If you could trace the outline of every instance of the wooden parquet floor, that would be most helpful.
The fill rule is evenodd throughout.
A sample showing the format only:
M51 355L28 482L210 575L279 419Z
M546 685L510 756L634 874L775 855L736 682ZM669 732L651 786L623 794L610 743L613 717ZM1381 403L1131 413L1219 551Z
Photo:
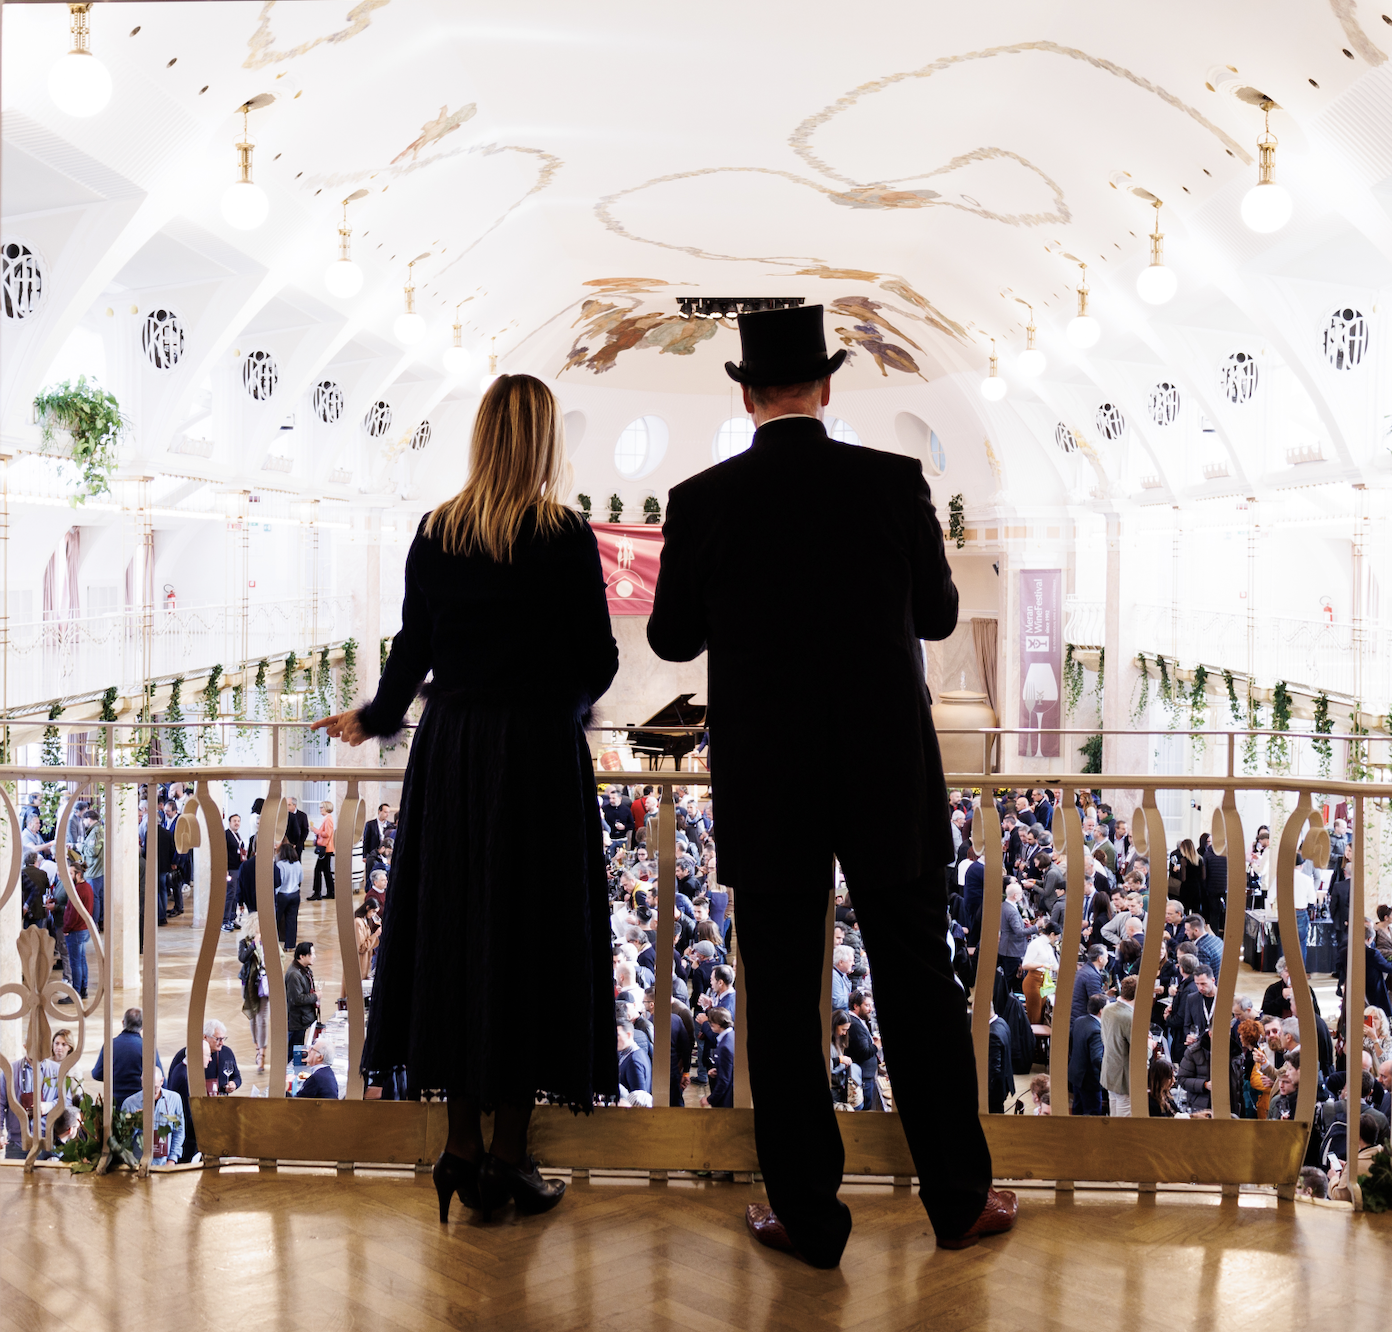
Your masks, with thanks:
M505 1328L517 1332L767 1329L808 1332L824 1329L1067 1329L1120 1326L1134 1332L1295 1330L1323 1321L1346 1332L1386 1327L1392 1296L1392 1217L1358 1216L1257 1196L1025 1191L1017 1231L959 1254L936 1250L917 1199L887 1186L847 1186L856 1226L841 1269L822 1273L752 1244L743 1228L743 1206L764 1196L759 1186L595 1178L575 1182L562 1206L549 1216L480 1224L456 1204L449 1227L440 1227L427 1175L241 1168L176 1173L148 1181L0 1169L0 1325L15 1332L269 1332L280 1329L440 1332L454 1328Z

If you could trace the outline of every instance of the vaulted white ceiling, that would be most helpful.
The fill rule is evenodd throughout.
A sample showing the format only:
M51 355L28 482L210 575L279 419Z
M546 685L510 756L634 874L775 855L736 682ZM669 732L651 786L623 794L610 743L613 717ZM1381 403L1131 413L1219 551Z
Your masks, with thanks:
M224 481L263 470L285 413L328 374L343 384L354 426L375 400L398 394L398 428L433 412L467 416L491 346L503 369L538 373L604 428L575 453L603 486L616 422L643 411L643 395L693 395L689 410L719 425L730 393L722 362L739 357L734 328L676 319L675 295L801 296L827 306L827 341L854 350L836 392L888 436L899 409L952 425L974 502L1172 501L1293 483L1286 449L1318 444L1324 461L1302 464L1299 479L1387 483L1382 401L1392 381L1377 299L1392 278L1392 18L1351 0L1121 5L1105 0L1004 0L986 7L889 0L874 7L610 4L582 9L548 0L468 5L446 0L94 4L92 49L112 72L115 94L104 114L75 121L48 99L46 70L68 46L66 5L4 5L3 228L37 247L50 271L43 317L4 329L3 430L11 442L28 438L30 401L79 325L131 348L152 302L177 311L187 337L186 363L164 380L132 381L123 398L139 416L137 452L162 458L196 410L199 393L256 344L279 361L278 401L220 421L233 438L191 472ZM1294 220L1274 237L1253 235L1238 218L1262 126L1254 92L1276 100L1277 175L1296 197ZM226 225L218 201L234 176L239 104L265 93L275 101L251 115L256 179L271 197L268 221L250 233ZM295 484L342 497L386 484L368 446L356 438L327 445ZM1330 310L1348 301L1374 322L1373 365L1362 379L1331 370L1319 339ZM1132 187L1157 195L1179 296L1157 310L1134 295L1154 212ZM362 188L349 214L365 288L349 301L328 294L321 274L335 254L342 198ZM1246 417L1220 394L1223 361L1240 349L1262 358L1266 404ZM1063 339L1080 270L1066 255L1086 261L1102 342L1081 353ZM424 253L415 281L429 336L409 350L392 339L409 258ZM1031 385L1014 375L1027 301L1050 369ZM1148 399L1160 381L1180 387L1188 410L1182 442L1154 419ZM711 461L706 424L669 458L661 477L671 481ZM440 369L457 302L473 366L455 381ZM975 394L994 337L1012 394L993 406ZM1118 407L1129 429L1112 442L1098 428L1101 404ZM1072 429L1085 465L1055 447L1058 422ZM418 498L457 473L434 467L416 481ZM136 351L113 353L112 378L135 374Z

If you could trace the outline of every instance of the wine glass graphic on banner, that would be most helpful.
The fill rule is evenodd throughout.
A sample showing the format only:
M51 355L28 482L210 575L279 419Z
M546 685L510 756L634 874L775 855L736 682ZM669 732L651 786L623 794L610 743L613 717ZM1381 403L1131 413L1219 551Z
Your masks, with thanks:
M1027 711L1036 714L1036 727L1037 737L1034 748L1028 751L1030 756L1043 756L1042 729L1043 714L1047 706L1058 700L1058 685L1053 669L1048 663L1037 662L1030 665L1027 670L1022 692Z

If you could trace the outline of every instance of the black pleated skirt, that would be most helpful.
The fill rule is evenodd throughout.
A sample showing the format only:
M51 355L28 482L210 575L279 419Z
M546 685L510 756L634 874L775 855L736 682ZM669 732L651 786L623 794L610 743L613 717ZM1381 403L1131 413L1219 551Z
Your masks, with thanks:
M587 1112L596 1096L617 1094L617 1065L607 887L593 767L581 721L572 708L459 702L445 695L429 700L414 739L405 776L362 1063L365 1073L404 1068L411 1095L437 1090L476 1098L485 1109L530 1101L537 1093Z

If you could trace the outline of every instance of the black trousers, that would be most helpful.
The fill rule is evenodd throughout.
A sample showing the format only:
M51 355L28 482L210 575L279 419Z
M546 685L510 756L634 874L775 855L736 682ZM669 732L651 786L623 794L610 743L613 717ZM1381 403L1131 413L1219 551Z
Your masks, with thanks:
M755 1111L756 1146L770 1202L798 1249L815 1265L834 1265L850 1234L851 1214L837 1196L844 1168L844 1147L831 1097L820 1010L827 896L795 887L804 877L782 884L765 881L736 894L736 918L747 1019L749 1076ZM964 994L953 975L946 941L947 905L942 872L936 870L911 883L892 887L851 881L849 885L866 950L874 960L873 993L884 1052L892 1077L895 1103L921 1183L920 1196L937 1236L959 1238L981 1214L992 1179L990 1153L978 1115L976 1072ZM830 892L830 855L824 862Z
M312 887L311 900L319 899L322 895L332 899L335 895L335 886L331 855L316 856ZM327 888L327 894L322 893L321 883L326 884Z
M284 949L293 953L297 943L298 916L301 903L301 892L297 889L290 893L275 892L276 933Z
M238 903L238 878L235 873L229 875L226 882L225 899L222 925L229 926L235 923Z

